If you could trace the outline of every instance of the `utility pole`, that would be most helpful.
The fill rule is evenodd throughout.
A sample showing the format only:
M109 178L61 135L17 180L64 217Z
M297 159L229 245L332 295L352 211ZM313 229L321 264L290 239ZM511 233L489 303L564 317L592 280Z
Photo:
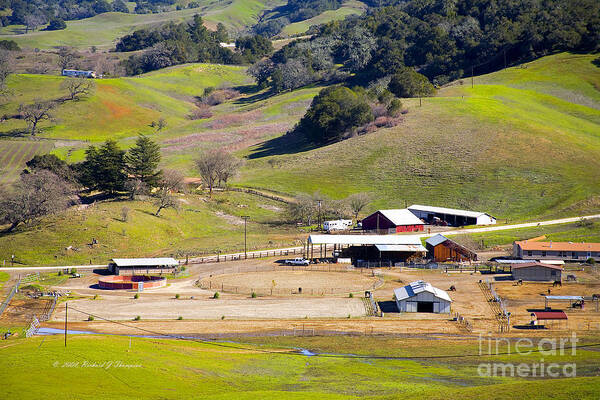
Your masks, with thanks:
M249 216L242 216L242 217L244 220L244 249L245 259L247 259L247 220L251 217Z
M504 68L505 70L507 66L506 59L506 50L503 51L504 59Z
M65 302L65 312L64 331L64 344L66 348L67 346L67 326L68 308L68 302Z
M322 200L320 199L317 200L318 206L318 223L319 227L318 229L320 232L322 227L321 218L321 212Z
M472 74L471 72L472 82L472 89L474 86L474 67L472 66L471 70Z

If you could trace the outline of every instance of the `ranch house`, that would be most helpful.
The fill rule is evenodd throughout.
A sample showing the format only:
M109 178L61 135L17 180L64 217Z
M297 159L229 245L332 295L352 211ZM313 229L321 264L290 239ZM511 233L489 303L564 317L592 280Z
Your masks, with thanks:
M562 242L548 242L542 241L546 237L540 237L522 241L515 241L513 245L513 256L525 260L552 260L575 261L584 262L591 258L596 261L600 261L600 243L584 243Z

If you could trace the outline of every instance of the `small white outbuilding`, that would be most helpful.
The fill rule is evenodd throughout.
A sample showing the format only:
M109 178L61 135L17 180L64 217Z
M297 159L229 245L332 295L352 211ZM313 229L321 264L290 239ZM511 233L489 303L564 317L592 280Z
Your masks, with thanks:
M446 291L434 287L429 283L421 280L415 281L403 287L394 290L394 296L399 312L418 312L441 313L450 313L450 306L452 301Z

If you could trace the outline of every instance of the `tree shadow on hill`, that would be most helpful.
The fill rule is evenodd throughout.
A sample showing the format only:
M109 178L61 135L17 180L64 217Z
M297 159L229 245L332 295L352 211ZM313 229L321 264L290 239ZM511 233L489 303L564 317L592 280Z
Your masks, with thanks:
M289 154L294 154L314 149L318 147L318 146L307 140L300 134L294 131L290 131L284 135L265 141L253 148L248 156L249 159L257 159L270 156Z
M600 68L600 57L597 58L592 61L593 66L594 64L595 66Z
M245 105L268 99L276 94L273 90L265 90L261 89L256 85L252 88L248 88L246 92L241 91L240 88L244 88L243 86L239 87L232 88L239 91L243 94L250 95L246 97L241 97L233 101L233 104L241 105Z

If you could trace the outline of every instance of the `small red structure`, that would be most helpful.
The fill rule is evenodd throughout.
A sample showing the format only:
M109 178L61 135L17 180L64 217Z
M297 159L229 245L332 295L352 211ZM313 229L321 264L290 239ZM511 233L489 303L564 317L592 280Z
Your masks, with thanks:
M565 325L567 325L568 318L565 312L561 310L554 311L536 311L531 313L531 316L536 318L535 325L539 325L539 321L549 321L553 322L555 321L559 321L559 327L561 321L565 321Z
M165 277L136 275L132 276L111 276L100 278L98 283L100 288L113 290L124 289L129 289L138 290L140 287L139 283L143 283L143 289L156 288L166 286L167 281Z

